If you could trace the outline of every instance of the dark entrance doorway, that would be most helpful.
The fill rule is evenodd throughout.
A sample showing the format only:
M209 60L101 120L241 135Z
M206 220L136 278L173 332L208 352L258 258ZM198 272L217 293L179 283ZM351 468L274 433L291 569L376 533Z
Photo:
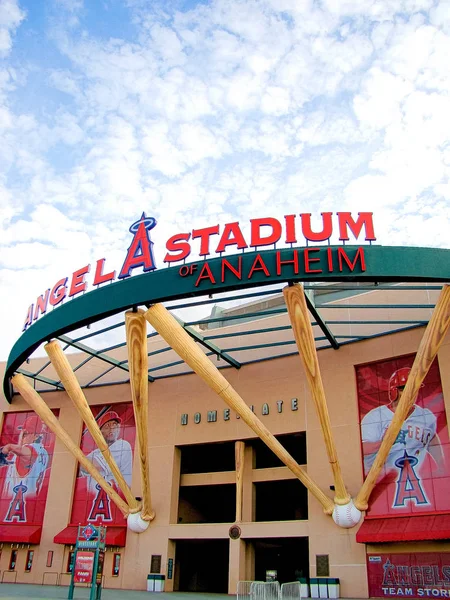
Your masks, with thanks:
M276 578L280 583L285 583L294 581L299 577L309 577L309 558L308 537L300 537L298 538L271 538L252 540L255 556L255 580L266 581L266 571L272 570L277 572Z
M229 540L177 540L176 545L176 569L177 575L175 583L176 591L191 592L228 593L229 552Z

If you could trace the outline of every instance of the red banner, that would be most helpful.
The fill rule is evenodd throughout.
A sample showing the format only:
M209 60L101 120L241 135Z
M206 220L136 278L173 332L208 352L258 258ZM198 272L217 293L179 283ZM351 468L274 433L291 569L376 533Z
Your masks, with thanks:
M85 551L78 551L76 556L76 560L74 568L74 583L91 583L93 574L94 560L94 553Z
M433 597L438 598L450 598L450 554L440 553L415 553L413 554L371 554L367 556L368 565L369 597L384 597L403 596L413 598Z
M421 387L416 401L393 446L370 498L367 517L395 516L450 511L450 447L442 388L437 359L432 365ZM366 475L372 465L379 447L393 416L414 360L413 355L360 366L356 370L364 471Z
M46 427L39 417L33 411L5 414L0 439L0 522L14 524L24 523L38 525L43 523L55 437ZM53 411L57 415L59 411Z
M110 451L126 481L131 487L133 454L135 439L135 426L133 409L131 402L118 404L91 407L93 414L109 447ZM120 511L91 476L80 468L77 475L72 506L71 524L91 522L96 524L115 525L126 525L125 519ZM87 429L83 429L80 448L100 472L107 482L111 484L123 498L121 493L108 465Z

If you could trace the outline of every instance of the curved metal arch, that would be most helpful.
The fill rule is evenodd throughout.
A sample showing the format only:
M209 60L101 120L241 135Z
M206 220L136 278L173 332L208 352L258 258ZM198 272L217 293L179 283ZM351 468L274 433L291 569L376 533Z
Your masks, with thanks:
M9 356L3 384L5 396L10 402L11 394L9 379L25 360L44 342L132 307L215 293L221 293L253 287L285 282L328 282L348 280L354 282L450 282L450 251L445 249L405 247L361 246L323 246L315 248L295 248L246 253L192 263L183 267L196 266L195 274L180 276L180 266L152 271L93 290L60 306L42 317L25 331L13 347ZM353 270L343 261L343 270L339 270L339 255L343 250L353 261L359 249L363 251L365 258L365 271L357 262ZM224 259L236 268L240 265L241 277L237 277L228 268L224 277L222 272ZM264 263L266 270L260 268L253 271L250 280L249 275L259 257ZM199 280L199 274L207 262L210 276ZM294 271L293 257L297 256L298 272ZM308 258L314 257L314 262L309 263L309 272L306 267Z

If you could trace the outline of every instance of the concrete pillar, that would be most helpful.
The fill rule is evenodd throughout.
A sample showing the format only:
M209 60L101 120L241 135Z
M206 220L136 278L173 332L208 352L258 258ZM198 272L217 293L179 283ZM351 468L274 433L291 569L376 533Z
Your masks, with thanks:
M245 580L246 552L246 543L243 539L231 540L230 538L229 547L229 572L228 593L235 595L237 590L237 583L241 580Z
M165 591L170 592L174 592L175 563L176 542L172 540L168 540L167 558L166 575L165 587ZM169 571L168 567L169 563L169 560L172 560L172 578L168 580Z

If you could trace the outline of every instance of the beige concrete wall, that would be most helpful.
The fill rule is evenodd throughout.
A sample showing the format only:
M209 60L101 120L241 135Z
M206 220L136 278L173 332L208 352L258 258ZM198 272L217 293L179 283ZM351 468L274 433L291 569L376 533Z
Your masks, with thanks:
M231 413L229 421L223 418L224 404L198 377L189 375L157 381L149 386L149 440L152 499L157 514L148 532L140 535L128 532L127 547L121 550L122 557L120 577L111 577L113 553L108 552L105 567L105 586L144 590L152 553L162 555L161 573L166 573L168 558L173 558L176 567L176 540L198 538L228 539L229 524L196 525L177 524L180 459L177 445L232 440L246 440L255 436L246 424ZM309 518L305 521L259 523L251 522L254 506L253 482L293 477L286 468L252 470L252 451L248 447L245 454L242 539L230 542L229 592L234 593L239 578L251 578L254 573L254 557L245 539L309 536L310 575L315 576L316 554L329 554L330 577L340 577L342 597L366 598L368 594L366 571L366 547L355 542L356 529L344 530L337 527L313 498L309 496ZM307 471L331 498L329 487L333 482L318 421L298 355L245 366L239 370L227 369L222 372L269 429L275 434L307 431ZM338 351L324 350L318 355L335 438L345 481L352 496L356 495L362 483L362 467L354 365L411 353L417 350L423 330L414 330L341 347ZM24 574L26 548L18 550L17 581L41 584L44 572L60 573L64 571L69 550L53 543L53 536L67 525L70 515L75 473L75 461L57 442L53 459L42 541L36 548L32 573ZM80 440L81 422L64 393L44 393L45 401L52 407L60 407L60 420L75 441ZM131 400L127 384L88 390L86 394L90 404L116 403ZM438 353L447 412L450 408L450 335ZM233 473L183 475L181 481L183 485L230 483L233 479ZM8 570L10 547L5 543L0 561L0 571ZM135 495L141 495L139 473L136 459L132 487ZM4 410L25 410L27 405L16 395L11 406L6 405ZM53 568L48 569L45 565L48 549L54 552ZM217 422L207 422L207 412L218 410ZM442 551L450 551L449 543L436 544ZM180 419L183 413L188 413L188 424L183 426ZM269 415L261 415L264 402L269 405ZM297 410L291 411L291 398L297 398ZM201 423L194 424L194 413L201 413ZM175 568L174 579L166 582L169 592L176 580ZM279 400L283 400L283 411L279 413L276 406ZM434 547L422 544L413 545L418 550ZM399 544L391 547L401 552ZM375 552L387 551L377 546Z

